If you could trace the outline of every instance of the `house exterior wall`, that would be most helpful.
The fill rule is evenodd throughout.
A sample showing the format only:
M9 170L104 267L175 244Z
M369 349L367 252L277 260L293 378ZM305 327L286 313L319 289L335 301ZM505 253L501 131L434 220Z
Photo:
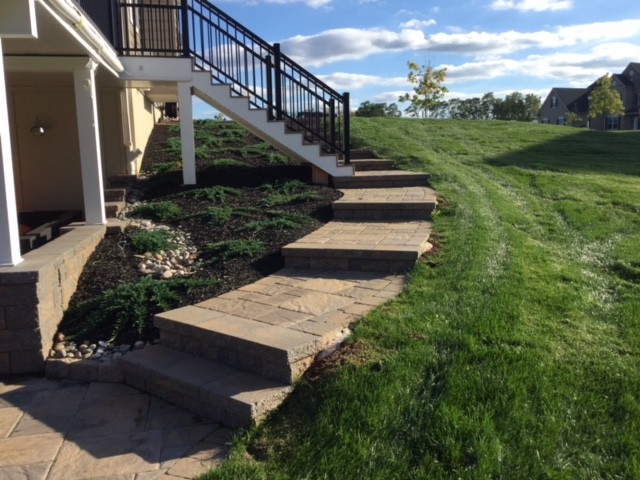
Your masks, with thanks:
M539 121L542 123L554 124L559 124L559 119L565 118L569 110L565 104L561 100L556 93L552 90L543 103L540 110L539 117ZM554 104L554 98L556 99Z
M153 103L148 100L140 90L136 89L127 89L126 94L129 105L129 110L131 126L131 144L129 156L129 160L134 170L128 173L138 174L142 163L144 152L155 123L160 119L160 113L154 108Z
M82 209L83 205L80 159L75 111L75 103L72 74L61 74L55 73L36 75L31 74L11 73L8 78L13 144L14 168L18 211ZM37 118L46 129L45 135L36 136L30 132Z
M125 120L123 117L121 97L123 89L110 87L106 88L98 89L98 103L100 134L100 142L102 155L103 169L103 177L105 180L112 176L118 175L127 174L127 161L123 130L122 125Z

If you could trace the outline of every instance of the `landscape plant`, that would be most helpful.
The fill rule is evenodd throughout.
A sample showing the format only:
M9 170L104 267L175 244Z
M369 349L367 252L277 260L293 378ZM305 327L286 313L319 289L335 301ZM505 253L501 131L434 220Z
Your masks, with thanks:
M135 206L132 209L129 213L130 216L135 217L146 218L151 220L163 222L169 220L174 219L180 216L182 212L179 206L172 202L165 201L142 203Z

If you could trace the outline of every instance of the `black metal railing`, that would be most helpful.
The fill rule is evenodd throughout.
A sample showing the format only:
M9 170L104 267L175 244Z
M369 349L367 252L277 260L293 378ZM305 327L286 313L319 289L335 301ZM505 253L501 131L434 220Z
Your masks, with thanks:
M212 72L212 82L229 84L234 94L247 97L254 108L267 109L270 119L285 121L287 129L304 133L306 140L319 144L326 153L335 154L346 163L350 161L349 143L349 93L340 94L281 52L279 44L271 45L206 0L121 0L120 5L120 44L115 44L122 55L165 56L188 56L193 58L196 67Z

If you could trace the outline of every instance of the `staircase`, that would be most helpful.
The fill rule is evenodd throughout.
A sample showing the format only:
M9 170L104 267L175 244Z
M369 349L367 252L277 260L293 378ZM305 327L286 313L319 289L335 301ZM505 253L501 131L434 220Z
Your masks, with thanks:
M143 58L146 63L165 59L164 66L148 68L127 68L126 60L123 80L149 80L148 71L156 71L160 89L166 97L166 84L175 78L177 61L170 65L169 60L191 59L192 72L180 81L187 81L194 94L289 156L309 163L324 173L315 178L346 177L354 175L350 161L349 93L340 94L281 52L279 44L271 45L206 0L183 0L160 5L152 1L125 2L116 0L114 18L122 18L121 33L114 35L116 49L124 58ZM154 19L154 28L150 28L140 19ZM154 85L150 84L147 95L152 98ZM131 34L138 28L142 34Z
M246 427L259 422L282 402L296 382L323 351L334 349L349 334L349 325L376 307L399 295L406 281L406 273L430 246L428 240L431 229L430 216L436 205L435 192L426 185L426 177L407 172L393 171L394 175L376 175L375 188L343 188L344 196L333 205L336 219L309 235L283 248L286 268L257 282L200 303L155 315L154 324L160 331L160 344L127 354L120 362L126 383L232 427ZM366 165L371 168L388 167L388 161L369 159ZM407 186L398 185L404 177ZM416 186L418 177L425 183Z

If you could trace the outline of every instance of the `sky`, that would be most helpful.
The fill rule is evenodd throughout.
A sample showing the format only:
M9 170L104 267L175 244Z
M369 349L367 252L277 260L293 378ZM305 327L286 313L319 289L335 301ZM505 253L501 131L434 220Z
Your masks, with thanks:
M552 87L586 87L605 73L619 73L631 62L640 62L640 0L283 0L214 0L215 5L270 43L280 42L283 52L340 92L350 91L352 110L363 101L397 103L402 110L408 105L398 103L399 96L412 90L407 80L407 61L448 69L445 85L449 90L447 97L469 98L491 92L499 97L515 91L538 94L544 99ZM198 119L216 115L210 106L196 100L193 113Z

